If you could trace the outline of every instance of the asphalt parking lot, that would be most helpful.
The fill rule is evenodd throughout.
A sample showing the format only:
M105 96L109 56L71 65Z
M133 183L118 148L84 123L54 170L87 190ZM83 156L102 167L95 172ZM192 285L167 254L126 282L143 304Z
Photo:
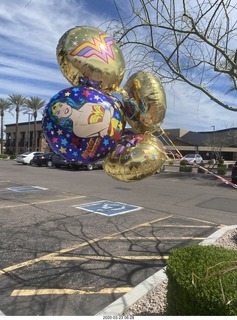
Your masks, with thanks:
M106 175L103 170L85 171L60 170L52 168L22 166L11 160L0 162L1 177L0 182L1 262L0 277L0 311L7 316L66 315L94 315L166 265L170 250L176 248L200 242L223 226L236 224L236 190L212 177L197 175L183 175L168 172L129 184L116 181Z

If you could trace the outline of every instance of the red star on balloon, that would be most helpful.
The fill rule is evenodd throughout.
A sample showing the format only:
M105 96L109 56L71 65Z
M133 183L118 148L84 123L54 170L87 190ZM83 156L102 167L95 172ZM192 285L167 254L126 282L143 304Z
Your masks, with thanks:
M77 147L78 146L80 142L79 138L72 138L72 140L71 144Z
M83 90L82 95L85 95L87 97L91 95L92 94L88 91L90 90Z

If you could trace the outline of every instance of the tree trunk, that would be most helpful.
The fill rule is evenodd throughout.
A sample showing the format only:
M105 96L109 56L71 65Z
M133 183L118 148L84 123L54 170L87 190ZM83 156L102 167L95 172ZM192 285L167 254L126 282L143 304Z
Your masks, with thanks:
M15 140L15 154L18 155L18 141L19 139L18 134L19 136L18 132L20 130L18 130L19 114L19 106L16 106L16 125Z
M33 151L37 151L37 135L36 137L37 133L37 124L35 114L34 116L34 123L33 138Z
M3 121L4 115L5 114L1 113L1 154L3 154Z

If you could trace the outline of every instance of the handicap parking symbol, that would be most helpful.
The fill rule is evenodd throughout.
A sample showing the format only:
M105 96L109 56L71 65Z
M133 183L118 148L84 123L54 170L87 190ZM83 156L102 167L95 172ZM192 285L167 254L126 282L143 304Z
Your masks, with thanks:
M115 202L107 200L103 200L101 201L93 202L78 206L73 206L79 209L85 210L87 211L96 213L109 216L115 216L113 215L123 214L134 211L142 209L142 207L127 204L118 202Z

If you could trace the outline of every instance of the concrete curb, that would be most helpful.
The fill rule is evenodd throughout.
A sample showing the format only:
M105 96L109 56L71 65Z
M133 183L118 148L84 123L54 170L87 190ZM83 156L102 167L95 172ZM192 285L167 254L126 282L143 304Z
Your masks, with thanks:
M125 311L127 309L141 298L150 291L157 286L167 279L165 272L165 267L153 275L132 289L132 290L121 297L96 314L94 316L115 316L122 315ZM223 236L226 232L237 228L237 225L227 226L222 228L218 230L198 244L203 245L210 245L214 243L217 239Z

